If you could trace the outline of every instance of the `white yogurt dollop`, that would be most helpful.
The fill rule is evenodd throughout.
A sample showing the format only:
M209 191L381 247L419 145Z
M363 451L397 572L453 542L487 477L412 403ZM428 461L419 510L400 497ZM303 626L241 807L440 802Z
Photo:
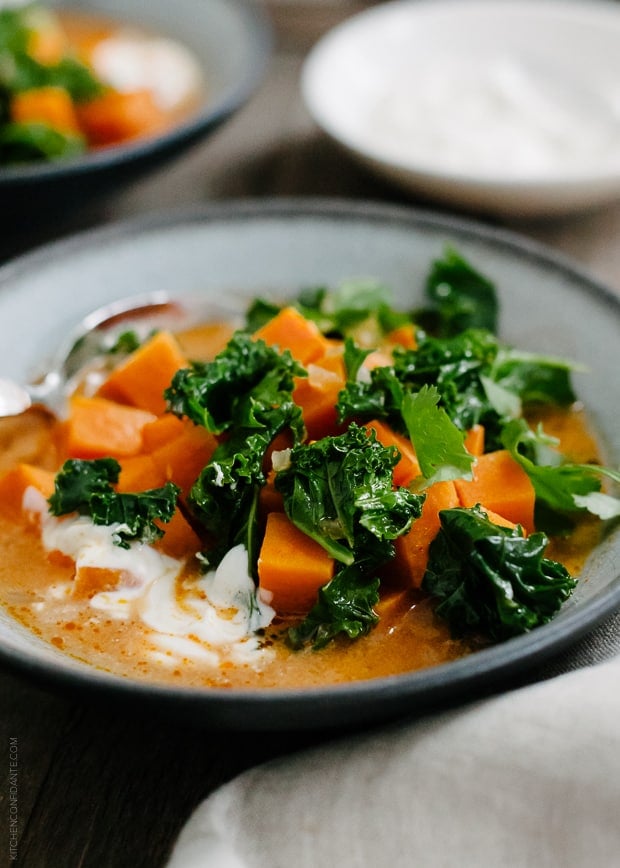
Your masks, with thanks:
M126 549L114 544L113 535L121 526L97 526L87 517L78 516L59 519L50 515L44 497L32 487L24 495L24 509L41 515L41 538L45 549L59 551L73 560L78 568L88 566L120 571L121 579L116 589L97 592L88 602L91 607L113 618L138 620L147 628L151 641L165 653L154 657L173 666L186 659L218 666L224 659L239 665L259 665L272 654L262 646L255 632L271 624L275 611L261 599L249 573L246 549L240 544L229 551L216 569L197 577L182 578L184 562L168 556L148 545L134 542ZM72 583L50 588L49 599L69 598L72 592Z
M601 94L590 94L543 66L506 55L459 58L458 54L439 55L394 67L375 91L375 97L362 122L365 139L385 156L402 163L458 174L508 178L543 177L587 168L615 157L620 126L611 99L607 104Z
M122 30L98 43L93 50L91 62L97 75L108 84L117 90L125 92L147 89L153 93L156 102L162 110L171 111L182 107L200 92L203 76L199 64L188 49L171 39L140 34L127 29Z

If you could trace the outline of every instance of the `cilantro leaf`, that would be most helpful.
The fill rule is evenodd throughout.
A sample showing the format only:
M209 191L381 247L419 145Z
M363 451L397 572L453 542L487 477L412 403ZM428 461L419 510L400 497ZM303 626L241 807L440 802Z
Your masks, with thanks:
M577 584L562 565L543 556L548 540L542 532L523 537L519 528L507 528L493 525L480 507L444 510L440 512L441 529L430 547L428 567L421 586L437 599L436 614L447 620L453 633L461 636L471 633L479 633L493 640L502 640L528 631L551 620Z
M437 405L440 399L439 393L436 387L424 385L419 392L406 394L403 400L401 411L423 475L427 485L437 482L461 478L472 478L472 467L474 459L464 446L464 435L449 418L445 410Z
M128 355L134 352L141 346L142 342L141 338L133 328L122 332L116 336L114 343L110 346L105 348L106 355ZM154 334L155 332L150 333Z
M331 291L315 292L313 297L314 305L309 304L310 298L308 292L300 298L301 312L306 312L315 319L323 332L341 337L354 336L362 331L372 339L363 340L365 344L376 342L373 338L377 339L398 326L411 321L410 316L393 310L391 293L385 285L375 280L365 279L352 279L342 282Z
M118 481L120 464L112 457L92 460L68 459L55 478L55 491L48 500L51 515L58 516L74 512L90 517L95 525L113 526L113 542L123 548L128 548L131 541L150 543L162 537L164 532L154 521L169 522L174 514L180 489L170 481L162 487L138 493L117 493L112 485Z
M577 400L570 381L570 371L583 369L578 365L557 357L528 353L500 345L489 376L491 380L500 385L506 390L518 396L523 404L546 403L567 406Z
M458 428L465 432L477 424L484 425L487 450L501 448L501 430L512 418L521 416L524 406L537 402L565 405L572 403L575 397L570 384L570 372L574 366L564 360L521 353L501 343L490 332L479 329L469 329L455 336L439 338L418 335L418 347L414 350L394 350L394 365L372 369L368 382L348 381L340 395L337 407L340 420L382 418L401 432L405 427L402 417L402 402L406 394L419 391L425 386L433 386L440 396L440 405Z
M548 438L540 431L532 431L523 420L513 420L503 431L502 444L521 465L530 478L536 493L537 525L549 529L556 527L557 515L554 519L554 513L568 513L586 510L602 518L614 517L618 513L620 501L608 495L602 498L600 494L602 476L620 484L620 471L592 464L583 465L567 462L560 453L551 454ZM546 463L540 462L543 455Z

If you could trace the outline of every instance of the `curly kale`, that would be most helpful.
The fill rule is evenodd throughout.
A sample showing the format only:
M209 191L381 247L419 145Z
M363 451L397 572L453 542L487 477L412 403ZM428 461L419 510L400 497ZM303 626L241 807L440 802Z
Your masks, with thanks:
M287 351L280 353L261 340L255 341L247 334L237 332L223 351L210 363L196 363L191 368L178 370L165 394L170 412L186 417L215 434L226 434L191 489L189 503L194 513L214 542L213 547L203 555L205 565L215 567L231 547L242 542L248 551L250 570L255 574L260 540L257 519L258 496L265 481L264 463L268 448L279 433L289 429L296 443L304 437L304 429L301 411L291 398L296 376L305 376L306 372Z
M90 460L71 459L66 461L55 479L55 491L48 500L51 514L57 516L76 512L81 515L89 516L96 525L113 526L113 542L123 548L129 548L130 542L151 543L163 536L164 532L155 521L169 522L174 514L180 488L169 481L163 487L138 493L118 493L112 486L119 481L120 464L113 457Z
M548 538L541 532L524 537L520 528L501 527L492 523L480 507L447 509L440 512L441 529L430 547L428 564L422 587L437 599L436 614L447 620L454 635L463 636L472 633L481 634L497 641L523 633L549 621L569 596L576 584L563 565L544 557Z
M419 516L424 497L393 486L392 471L398 459L397 449L382 446L371 432L352 424L346 433L296 447L291 451L290 466L276 475L276 487L283 494L285 511L295 525L322 546L338 562L337 571L330 583L320 591L318 602L301 625L290 632L290 639L294 646L311 643L318 648L342 631L352 638L367 632L377 619L372 607L378 601L376 569L394 556L393 540L409 530L414 519Z

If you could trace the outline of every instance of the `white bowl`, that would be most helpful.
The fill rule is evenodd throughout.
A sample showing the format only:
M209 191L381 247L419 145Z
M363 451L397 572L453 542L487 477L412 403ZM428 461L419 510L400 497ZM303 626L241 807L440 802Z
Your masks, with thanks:
M607 0L400 0L378 6L351 18L326 35L312 50L302 72L302 90L306 105L318 124L332 137L373 168L413 192L453 206L504 216L543 216L586 209L620 197L620 6Z

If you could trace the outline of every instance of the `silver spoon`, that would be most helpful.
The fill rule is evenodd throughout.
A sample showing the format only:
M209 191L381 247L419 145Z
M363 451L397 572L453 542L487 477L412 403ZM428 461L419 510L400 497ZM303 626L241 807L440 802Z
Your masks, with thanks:
M121 333L130 330L135 331L139 339L143 339L156 327L178 330L208 319L230 321L233 317L230 303L225 306L204 295L192 295L172 298L166 292L160 291L111 302L89 313L68 336L52 359L46 372L37 382L23 385L0 377L0 418L19 415L34 405L42 405L59 415L63 414L67 397L74 390L77 378L83 373L87 365L110 350Z

